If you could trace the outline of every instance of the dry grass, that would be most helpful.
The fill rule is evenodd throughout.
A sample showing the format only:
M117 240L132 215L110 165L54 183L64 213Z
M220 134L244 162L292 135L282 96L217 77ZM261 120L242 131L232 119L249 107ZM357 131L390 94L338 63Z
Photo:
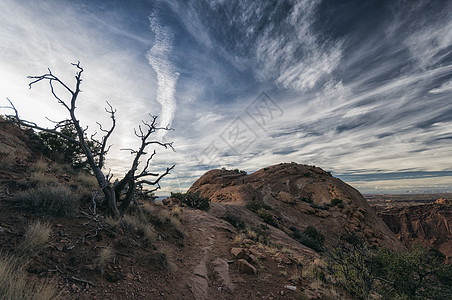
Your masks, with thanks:
M42 158L41 158L38 160L30 166L30 171L38 173L44 173L47 171L48 167L48 162Z
M237 244L241 244L245 238L246 237L242 234L238 234L240 235L236 235L234 239L234 243Z
M249 228L245 231L245 233L247 238L251 239L252 240L257 240L258 238L258 234L253 230Z
M153 224L157 226L168 225L176 230L180 231L182 226L181 222L182 220L182 212L180 208L174 207L170 212L165 208L157 208L155 203L145 202L141 207L141 212L143 212L139 215L140 221L149 224ZM155 232L152 234L155 235Z
M288 278L292 281L297 282L301 282L302 276L302 272L301 267L296 265L293 270L293 272L291 276Z
M30 212L45 216L58 217L71 216L76 214L78 206L78 200L69 189L62 186L57 186L55 187L42 187L30 189L19 193L17 199L22 207Z
M124 215L120 222L125 228L134 231L144 239L147 243L151 243L155 240L157 235L155 231L154 227L145 220L142 218L136 216L125 214L127 215Z
M11 153L7 152L0 151L0 167L1 169L5 169L9 168L14 165L15 161L15 157Z
M29 226L25 233L24 238L18 249L21 257L29 257L34 256L38 254L46 248L50 237L51 230L50 225L41 223L40 221L36 221Z
M116 231L119 227L121 224L121 220L119 219L115 219L109 216L105 219L105 222L109 227L111 230Z
M75 172L75 171L70 164L66 163L62 163L54 162L50 164L50 171L53 173L61 173L65 172L67 173L74 174Z
M50 186L54 186L58 184L58 180L56 178L52 177L47 174L43 172L32 172L29 178L29 182L31 186L37 187Z
M181 228L181 222L179 218L175 216L171 215L170 215L166 218L169 220L169 224L175 229L180 230Z
M76 180L75 178L76 183L82 185L84 188L93 190L94 189L98 189L98 185L97 180L94 176L86 172L79 172L77 175Z
M177 206L175 206L172 208L171 215L172 215L176 217L181 221L183 220L182 216L182 212L181 207Z
M0 253L0 291L1 299L10 300L16 299L31 300L42 300L59 299L59 294L57 291L56 286L50 283L44 283L34 280L30 280L24 271L21 265L17 259L13 257L4 255Z
M174 257L173 250L169 247L165 246L158 248L159 253L163 254L165 259L165 263L166 269L170 272L176 272L178 269L177 265L174 262Z
M101 274L103 274L104 271L110 262L114 255L114 253L113 249L109 246L102 248L99 253L98 264L98 268Z

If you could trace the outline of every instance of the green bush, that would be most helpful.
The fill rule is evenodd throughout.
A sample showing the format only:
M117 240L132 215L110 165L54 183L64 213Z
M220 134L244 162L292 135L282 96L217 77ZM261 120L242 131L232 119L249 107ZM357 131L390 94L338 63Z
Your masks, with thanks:
M251 201L246 204L246 208L256 213L258 213L258 212L260 209L271 210L271 208L270 206L260 202L254 200L252 201Z
M310 195L307 197L302 196L297 199L301 201L304 202L309 203L313 203L313 201L311 195Z
M276 220L273 217L266 209L262 208L260 208L257 212L258 216L266 223L277 228L278 228L278 224Z
M444 263L446 257L437 250L420 247L415 247L409 251L398 253L385 248L376 249L367 247L365 242L361 238L351 235L341 237L341 241L329 255L327 267L334 275L335 281L351 294L356 299L367 299L372 294L378 293L385 299L452 299L452 265Z
M316 228L312 226L308 226L303 233L296 228L294 227L289 228L293 231L292 237L296 240L302 244L318 252L323 251L324 249L324 244L325 238L323 234L319 232Z
M247 228L246 233L247 238L248 238L254 241L259 242L265 245L269 245L269 232L268 234L269 227L264 224L260 224L256 226L251 228Z
M387 298L394 299L452 299L452 265L444 263L446 257L442 253L435 249L429 249L417 246L410 251L402 253L398 253L385 249L379 249L373 257L374 271L372 275L378 278L384 279L384 286L381 293Z
M334 206L332 207L337 206L338 208L342 208L344 207L343 200L338 198L334 198L332 199L331 200L331 206Z
M246 224L241 218L236 215L232 214L233 213L228 212L224 218L224 219L236 228L241 230L245 229L246 225Z
M37 135L42 145L42 152L51 159L61 163L66 163L71 164L73 168L80 169L85 169L90 170L89 165L85 155L81 148L77 145L66 140L58 135L52 133L41 131ZM78 140L78 135L72 120L65 120L57 130L66 136L75 140ZM96 155L100 150L100 143L85 136L88 146L93 154Z
M40 187L27 190L18 194L17 199L21 207L33 213L44 216L57 217L72 216L76 214L78 206L78 200L69 189L61 186L57 186L55 187Z
M201 196L199 191L194 193L190 192L184 193L171 193L171 197L174 198L178 199L180 202L185 204L190 207L202 210L208 210L210 207L210 199L206 197Z

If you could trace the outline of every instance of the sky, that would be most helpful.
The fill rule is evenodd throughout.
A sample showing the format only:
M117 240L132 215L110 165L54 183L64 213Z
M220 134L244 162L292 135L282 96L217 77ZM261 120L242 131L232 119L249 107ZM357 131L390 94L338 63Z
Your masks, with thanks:
M82 88L77 107L77 116L90 132L95 132L97 120L107 127L110 120L104 109L108 100L117 110L117 127L111 139L112 149L107 158L107 168L118 178L127 171L133 157L120 149L137 147L138 141L132 131L144 120L150 120L149 114L158 116L159 126L170 126L175 131L159 131L153 139L173 143L175 151L159 148L151 167L153 172L162 172L174 163L176 168L161 183L160 195L167 195L172 191L184 191L206 171L216 168L240 169L250 173L282 161L320 166L364 193L411 193L452 191L452 1L389 0L347 1L325 0L276 1L218 0L207 1L145 0L127 1L1 0L0 7L0 106L7 106L6 97L13 101L22 118L47 126L51 126L45 117L56 121L67 118L64 108L53 99L48 85L42 82L29 89L27 76L45 74L49 68L68 85L74 86L75 68L70 64L79 61L84 70ZM58 90L63 98L69 96ZM1 114L11 113L3 108Z

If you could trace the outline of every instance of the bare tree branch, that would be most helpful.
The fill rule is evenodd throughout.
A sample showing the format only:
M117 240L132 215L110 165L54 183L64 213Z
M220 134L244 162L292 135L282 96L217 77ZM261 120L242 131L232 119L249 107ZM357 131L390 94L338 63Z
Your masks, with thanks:
M137 182L141 184L143 184L144 183L149 185L153 185L158 184L161 179L165 176L169 174L169 172L176 166L174 165L166 169L165 173L164 173L158 177L155 181L141 180Z
M8 97L7 99L10 104L10 106L4 107L2 108L9 108L14 110L15 114L13 117L15 118L15 121L18 125L42 131L51 133L59 136L69 141L78 145L80 145L80 143L76 140L56 130L58 127L55 129L51 129L39 126L36 123L25 120L20 119L19 115L17 110L10 99ZM65 122L63 121L62 121L58 123Z
M149 136L159 130L170 130L169 125L165 127L157 127L157 116L150 115L151 119L149 122L143 120L134 131L135 136L141 140L140 146L136 149L127 148L122 150L128 150L134 157L129 170L123 178L112 183L113 175L110 171L106 174L104 173L105 157L111 146L108 141L116 127L116 111L108 101L105 110L111 118L111 127L107 129L101 123L97 122L99 129L105 135L99 140L94 139L96 133L92 134L89 141L87 133L88 127L83 128L76 116L76 101L81 90L82 74L84 70L79 62L71 64L77 69L75 76L75 87L71 89L48 69L48 73L38 76L29 76L29 89L35 84L42 81L48 81L51 93L57 102L69 112L70 118L60 121L48 120L55 124L54 129L42 127L32 122L20 119L17 109L9 99L10 106L2 107L14 110L14 115L10 116L18 125L54 134L68 141L76 144L84 154L97 180L100 189L104 194L108 210L111 216L117 218L125 212L139 190L143 190L143 184L156 186L151 191L142 192L147 195L160 188L160 180L167 175L176 165L170 167L162 174L150 172L149 167L156 153L155 149L146 161L144 166L139 173L140 160L147 155L146 148L152 145L156 145L166 148L170 148L174 151L173 144L156 141L149 141ZM75 128L77 139L60 132L62 128L68 124ZM55 89L58 85L70 93L70 99L65 99L59 95ZM95 194L93 198L93 212L96 212ZM143 179L146 177L157 177L154 181ZM94 159L98 157L98 162Z

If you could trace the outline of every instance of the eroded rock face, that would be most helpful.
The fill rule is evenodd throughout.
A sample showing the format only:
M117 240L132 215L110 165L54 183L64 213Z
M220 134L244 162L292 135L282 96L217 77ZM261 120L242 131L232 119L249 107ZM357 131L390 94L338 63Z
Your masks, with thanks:
M227 170L212 170L207 172L193 184L189 191L194 192L198 191L205 197L209 197L212 202L213 211L220 215L230 211L246 220L250 220L250 211L244 208L247 203L253 202L272 207L265 212L271 215L277 224L279 231L290 235L293 228L303 231L307 226L313 226L326 236L325 246L333 246L341 235L347 233L354 233L363 237L371 244L396 249L404 248L386 225L380 220L361 194L353 188L319 168L293 163L284 163L259 170L252 174L247 175L237 171ZM273 233L278 234L276 228Z
M449 201L438 201L431 204L411 206L387 208L377 210L378 214L387 225L396 235L400 240L404 244L408 247L414 244L420 244L428 247L432 247L437 249L446 255L448 262L452 262L452 206Z

